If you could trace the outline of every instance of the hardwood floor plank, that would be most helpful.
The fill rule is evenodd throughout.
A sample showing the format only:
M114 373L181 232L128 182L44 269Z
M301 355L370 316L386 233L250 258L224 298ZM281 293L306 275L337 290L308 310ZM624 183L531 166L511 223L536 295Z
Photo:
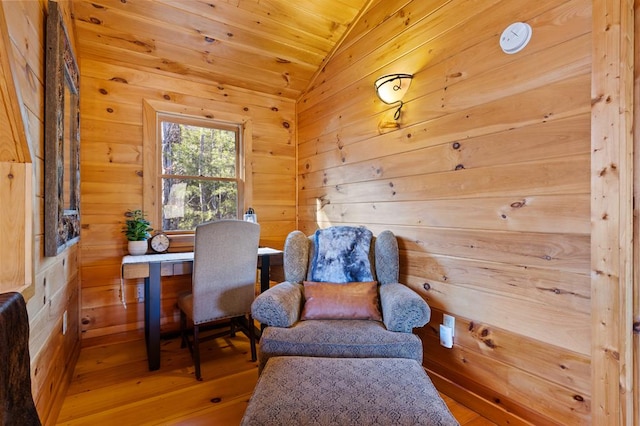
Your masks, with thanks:
M112 343L105 339L99 339L99 345L83 347L71 383L57 421L59 425L208 425L239 425L258 378L257 363L250 361L248 340L243 334L232 338L221 338L204 343L201 347L203 381L194 380L194 369L188 350L180 347L179 338L163 339L161 345L161 368L157 371L148 371L144 342L120 337ZM462 426L486 426L494 424L446 395L441 395L456 418Z
M480 417L479 414L459 403L450 397L441 393L441 397L442 397L452 413L453 413L457 421L462 425L468 425Z
M117 424L128 425L152 425L165 424L176 417L184 418L194 413L200 414L204 407L209 407L214 404L218 407L223 408L233 402L244 402L249 398L257 380L257 370L253 369L205 382L198 382L190 376L185 378L190 379L190 384L172 392L166 387L159 389L156 395L137 400L130 395L111 408L88 415L66 423L70 425L83 424L115 424L114 419L117 419ZM211 414L211 418L217 418L215 409Z
M239 398L226 404L218 406L210 406L204 409L194 412L182 413L174 418L163 421L163 425L174 425L205 426L218 425L222 426L231 425L239 425L243 416L245 410L246 410L251 393L244 398Z

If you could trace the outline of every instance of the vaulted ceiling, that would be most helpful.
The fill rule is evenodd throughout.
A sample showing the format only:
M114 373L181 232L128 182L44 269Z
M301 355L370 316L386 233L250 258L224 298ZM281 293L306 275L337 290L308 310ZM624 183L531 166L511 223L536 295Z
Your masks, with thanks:
M123 65L136 69L181 74L187 79L235 86L297 100L311 82L329 55L370 0L100 0L73 0L73 13L79 57Z

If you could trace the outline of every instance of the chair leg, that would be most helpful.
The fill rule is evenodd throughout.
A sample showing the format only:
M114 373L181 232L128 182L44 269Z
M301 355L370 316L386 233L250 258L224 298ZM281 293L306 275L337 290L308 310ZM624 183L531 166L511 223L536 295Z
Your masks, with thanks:
M200 365L199 341L199 326L194 324L193 339L193 351L192 355L195 367L195 375L197 380L202 381Z
M185 348L187 345L187 334L186 330L187 326L187 319L186 315L184 311L180 310L180 320L181 342L181 348Z
M256 361L257 359L256 348L256 343L255 328L253 322L252 315L248 314L248 322L247 327L249 336L251 352L251 361Z

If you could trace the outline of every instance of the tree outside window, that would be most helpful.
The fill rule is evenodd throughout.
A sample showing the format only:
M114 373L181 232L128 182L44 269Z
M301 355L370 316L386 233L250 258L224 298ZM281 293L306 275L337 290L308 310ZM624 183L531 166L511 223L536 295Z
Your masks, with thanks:
M161 166L162 229L166 231L179 230L185 231L192 230L200 223L219 219L238 218L239 192L239 130L237 126L223 125L206 125L183 122L177 119L163 119L160 124L161 136Z

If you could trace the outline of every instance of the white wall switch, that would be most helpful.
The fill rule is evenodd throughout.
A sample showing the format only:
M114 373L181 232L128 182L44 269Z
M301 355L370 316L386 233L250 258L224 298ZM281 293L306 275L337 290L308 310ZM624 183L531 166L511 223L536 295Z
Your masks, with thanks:
M444 325L440 325L440 343L443 347L448 348L452 348L453 346L453 338L452 329Z
M455 317L452 316L447 314L443 314L443 325L450 328L451 329L452 337L456 336L455 335Z

